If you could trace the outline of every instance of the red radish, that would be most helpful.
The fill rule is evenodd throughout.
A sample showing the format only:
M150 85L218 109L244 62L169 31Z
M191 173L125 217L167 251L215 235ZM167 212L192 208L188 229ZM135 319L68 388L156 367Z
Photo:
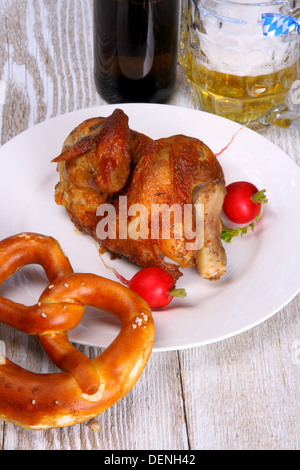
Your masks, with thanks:
M265 190L259 191L255 185L246 181L238 181L230 184L226 187L227 193L224 200L223 209L224 212L230 220L236 223L241 224L249 223L257 217L261 209L261 204L266 202L264 192Z
M165 307L172 301L174 297L184 298L186 295L185 289L182 288L178 289L175 288L175 283L173 277L164 269L157 267L153 267L143 268L134 275L131 280L127 280L122 276L113 268L107 265L101 257L104 264L107 268L111 270L122 283L141 296L148 304L150 308L157 309Z
M223 210L228 219L237 224L248 224L247 226L240 228L228 228L223 225L221 237L225 241L230 242L233 236L244 235L250 227L253 231L256 223L262 215L264 206L268 201L266 197L264 189L259 191L255 185L246 181L238 181L228 185L226 188L227 193L224 200L223 206Z
M128 283L128 287L140 295L148 304L152 308L162 308L168 305L172 301L174 297L178 297L183 298L186 294L184 289L175 289L175 285L173 277L166 271L158 267L149 267L143 269L136 273Z

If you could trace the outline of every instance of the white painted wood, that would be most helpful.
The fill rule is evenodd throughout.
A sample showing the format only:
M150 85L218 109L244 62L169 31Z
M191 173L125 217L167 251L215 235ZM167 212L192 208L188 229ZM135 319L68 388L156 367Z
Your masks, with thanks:
M98 418L99 429L91 430L87 423L64 429L35 432L27 431L10 424L0 422L0 448L5 450L42 449L80 450L84 449L127 450L144 449L148 450L247 449L299 449L300 421L299 393L300 385L300 354L299 350L300 332L299 316L300 300L299 295L289 305L268 321L252 330L216 344L175 352L153 354L142 376L132 391L122 400ZM0 5L0 78L5 86L5 100L0 98L0 141L2 145L19 133L40 122L63 113L104 103L95 90L92 73L92 0L1 0ZM5 338L9 357L19 364L32 370L45 372L55 370L40 348L35 338L30 338L0 324L0 338ZM300 163L300 143L299 132L280 129L270 129L264 135L289 154L291 158ZM179 70L176 90L169 102L175 105L192 107L192 102L183 73ZM96 349L80 346L81 350L92 357L100 352Z

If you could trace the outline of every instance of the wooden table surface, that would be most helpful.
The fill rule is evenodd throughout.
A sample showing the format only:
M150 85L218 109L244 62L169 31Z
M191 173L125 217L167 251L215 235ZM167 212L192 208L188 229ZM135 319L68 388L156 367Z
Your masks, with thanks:
M300 300L299 294L288 305L267 321L248 331L220 342L184 350L153 353L142 376L131 392L123 399L97 418L99 425L94 431L87 423L63 429L42 431L29 431L0 421L0 448L4 450L84 450L177 450L300 449L300 443L300 362L299 356L300 326L299 316ZM95 91L92 73L93 64L92 49L92 0L1 0L0 5L0 135L2 145L21 132L40 122L73 110L105 104ZM35 339L0 325L0 337L8 346L8 357L27 368L42 369L47 358L43 356ZM276 144L292 158L300 163L300 139L299 132L273 128L264 133L265 137ZM168 103L192 108L189 89L179 68L176 91ZM92 357L99 352L96 347L78 346L81 350Z

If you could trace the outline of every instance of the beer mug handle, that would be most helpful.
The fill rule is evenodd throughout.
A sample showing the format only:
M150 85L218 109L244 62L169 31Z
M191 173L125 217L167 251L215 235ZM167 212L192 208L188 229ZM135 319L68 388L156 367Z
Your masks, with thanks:
M276 107L275 107L263 115L256 121L260 128L260 132L272 125L283 128L287 128L291 129L300 130L300 112L296 112L291 109L285 104L282 104ZM251 128L255 130L255 121L251 123Z
M293 84L285 103L273 108L267 112L256 121L261 131L272 125L285 128L300 130L300 105L300 91L300 80L298 79ZM263 34L266 36L280 36L290 33L295 30L300 36L300 10L297 6L295 0L293 0L291 6L292 10L288 13L292 16L282 15L278 13L266 13L262 15L262 22ZM263 129L260 128L263 125Z

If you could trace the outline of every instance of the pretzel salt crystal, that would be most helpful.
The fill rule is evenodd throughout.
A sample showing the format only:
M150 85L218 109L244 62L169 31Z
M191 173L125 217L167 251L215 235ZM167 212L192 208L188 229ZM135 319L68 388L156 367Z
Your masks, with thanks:
M94 418L127 394L139 378L150 356L154 340L154 324L149 306L135 293L119 283L91 274L76 274L55 239L37 234L26 233L11 237L0 242L0 285L10 276L26 264L42 264L50 283L44 291L36 305L28 307L0 297L0 321L29 334L36 334L41 344L48 355L64 372L52 374L34 374L12 363L4 355L0 353L0 418L30 429L40 429L55 428L72 425ZM115 340L104 352L94 359L90 360L69 343L67 331L79 323L84 313L84 305L90 305L118 316L121 321L121 331Z

